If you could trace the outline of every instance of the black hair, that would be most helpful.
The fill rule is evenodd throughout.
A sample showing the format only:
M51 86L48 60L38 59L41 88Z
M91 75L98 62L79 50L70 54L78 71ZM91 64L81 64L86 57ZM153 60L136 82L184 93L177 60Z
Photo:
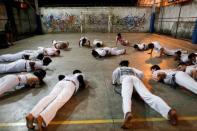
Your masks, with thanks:
M164 83L164 79L161 79L157 82Z
M87 41L88 40L84 37L82 40L82 44L85 44Z
M76 70L73 71L73 74L79 73L83 73L81 71L76 69Z
M29 60L29 58L30 56L26 54L24 54L23 57L25 60Z
M136 44L135 43L133 47L136 49L138 49L138 45Z
M151 68L151 70L155 69L156 70L160 70L161 69L158 65L155 65L151 66L150 70Z
M98 53L98 52L93 49L92 51L92 55L96 58L101 58L101 57Z
M153 49L154 48L154 44L153 43L149 43L148 46L149 49Z
M40 60L42 60L44 58L44 54L43 53L39 53L36 58Z
M58 78L59 81L63 80L65 77L65 75L59 75Z
M121 33L117 33L117 36L121 37Z
M46 75L46 71L41 69L39 70L34 71L34 73L33 74L38 77L38 78L40 82L41 83L42 83L44 78Z
M187 65L186 64L185 62L180 62L180 64L179 62L177 66L183 65Z
M96 47L101 47L101 45L102 44L98 43L97 42Z
M195 57L196 57L196 54L195 53L191 53L188 55L188 59L190 59L190 60Z
M182 52L180 50L174 53L177 54L175 55L181 56Z
M49 57L44 57L43 61L43 65L47 66L48 65L52 62L51 58Z
M59 55L60 54L60 50L59 49L56 51Z
M129 61L127 60L122 60L119 64L120 66L124 66L128 67L129 65Z
M84 79L82 75L78 75L80 76L77 76L77 80L79 81L79 88L80 90L84 89L86 85L84 81Z

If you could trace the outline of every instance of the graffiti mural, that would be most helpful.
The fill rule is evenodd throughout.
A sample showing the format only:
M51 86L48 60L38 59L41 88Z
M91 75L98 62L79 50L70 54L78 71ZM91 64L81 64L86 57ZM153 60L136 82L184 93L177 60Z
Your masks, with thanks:
M126 16L122 18L121 18L118 16L113 15L112 18L112 25L118 26L122 26L123 30L124 28L131 31L132 30L138 30L144 28L143 26L144 26L146 21L145 20L145 14L144 14L141 16L132 16L132 14L130 14Z
M64 32L118 32L141 32L148 31L150 22L149 20L151 13L151 8L144 8L140 9L127 7L121 8L105 7L101 8L89 7L82 7L78 8L68 7L65 8L61 7L54 8L48 7L41 7L41 12L42 16L41 18L43 31L47 33Z
M92 14L88 15L87 19L89 20L87 20L88 24L92 25L96 24L97 25L107 25L108 23L108 14Z
M79 16L73 15L66 12L58 14L56 13L55 15L55 13L44 15L42 18L44 28L46 31L47 32L61 32L68 31L72 29L72 30L76 30L80 28L80 20Z

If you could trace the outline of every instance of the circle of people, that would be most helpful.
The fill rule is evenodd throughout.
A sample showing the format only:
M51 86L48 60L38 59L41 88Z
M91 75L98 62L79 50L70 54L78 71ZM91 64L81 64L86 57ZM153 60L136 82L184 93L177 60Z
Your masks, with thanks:
M24 72L19 74L9 74L1 78L0 79L0 96L3 96L7 92L19 86L26 87L36 87L42 84L43 80L46 75L47 67L52 61L51 57L58 56L60 55L60 50L66 50L69 46L69 42L65 41L60 41L52 40L53 48L48 48L40 47L36 50L26 50L13 54L5 54L0 56L0 62L10 62L12 63L0 64L0 73L13 73ZM122 126L123 129L131 128L131 122L132 116L131 109L132 101L131 99L134 89L139 95L149 106L160 114L173 125L177 125L178 121L178 118L176 110L168 105L163 99L155 95L149 91L146 86L146 83L143 78L144 75L142 71L133 67L129 67L129 60L124 60L120 62L118 67L112 72L112 84L116 86L121 84L122 107L124 115L124 120ZM138 51L152 50L148 53L152 55L153 50L160 54L159 57L165 55L174 57L176 61L180 61L176 69L162 69L157 65L153 65L151 68L153 80L170 85L174 88L183 87L197 95L197 53L192 53L188 54L188 52L181 49L171 49L161 46L159 42L152 42L147 44L141 43L132 45L118 33L116 37L116 45L119 44L124 46L131 47ZM79 90L85 89L87 87L87 83L85 80L85 75L79 70L74 70L72 74L68 75L59 75L58 77L59 81L50 93L39 101L26 117L27 128L34 129L36 123L38 130L43 130L52 120L55 116L58 110ZM109 47L104 47L103 41L96 39L91 44L89 39L86 37L81 37L79 41L79 47L92 47L92 56L99 59L108 56L116 56L126 54L126 49L119 49L116 47L111 48Z

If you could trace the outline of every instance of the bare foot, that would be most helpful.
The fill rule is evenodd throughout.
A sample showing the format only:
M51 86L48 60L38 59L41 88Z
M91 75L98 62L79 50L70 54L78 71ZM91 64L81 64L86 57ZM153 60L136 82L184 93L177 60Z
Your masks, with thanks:
M178 117L175 109L171 109L168 113L169 121L171 124L171 125L176 126L178 123Z
M132 119L132 115L131 112L127 112L126 115L126 117L125 117L123 125L120 127L124 129L129 129L131 124L130 121Z
M126 48L124 52L123 54L126 54Z
M34 122L34 118L32 114L28 114L30 115L26 116L26 124L27 128L32 129L34 129L33 122Z
M39 115L36 120L37 120L38 128L39 131L43 131L43 127L42 126L43 122L43 118Z

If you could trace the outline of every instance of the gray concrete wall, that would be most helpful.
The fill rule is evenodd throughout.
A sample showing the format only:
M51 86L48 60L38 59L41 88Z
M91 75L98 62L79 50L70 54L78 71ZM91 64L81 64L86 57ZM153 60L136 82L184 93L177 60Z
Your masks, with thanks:
M174 36L176 35L176 31L177 33L177 37L190 38L191 38L193 29L194 29L195 22L197 18L197 0L194 0L194 1L188 4L183 5L177 4L179 5L173 5L160 8L160 10L158 14L157 15L155 27L157 31L162 33L167 34ZM179 16L179 11L180 13L180 18L178 18Z
M81 32L81 30L84 32L109 32L107 31L114 32L147 32L149 28L151 11L151 8L146 7L148 8L122 7L54 7L41 7L42 23L43 30L45 33L58 32Z

